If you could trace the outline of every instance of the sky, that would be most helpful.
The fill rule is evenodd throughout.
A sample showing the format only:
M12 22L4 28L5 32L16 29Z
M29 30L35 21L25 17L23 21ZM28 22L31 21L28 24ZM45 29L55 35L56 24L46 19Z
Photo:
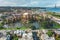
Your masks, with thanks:
M0 6L19 6L23 7L21 6L26 7L54 7L56 3L57 8L58 7L60 7L60 0L0 0Z

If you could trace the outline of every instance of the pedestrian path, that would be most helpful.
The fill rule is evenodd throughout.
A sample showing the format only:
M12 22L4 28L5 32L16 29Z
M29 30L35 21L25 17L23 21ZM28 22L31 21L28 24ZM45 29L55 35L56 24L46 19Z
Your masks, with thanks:
M0 37L0 40L6 40L6 37L2 37L1 39Z

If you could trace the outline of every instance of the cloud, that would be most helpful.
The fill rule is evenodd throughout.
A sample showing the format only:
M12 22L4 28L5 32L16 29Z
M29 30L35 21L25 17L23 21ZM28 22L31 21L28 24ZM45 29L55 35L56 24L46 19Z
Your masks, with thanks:
M18 5L21 6L29 6L26 4L21 4L23 5Z
M0 0L0 6L12 6L17 4L15 2L11 2L2 0Z
M38 2L36 1L32 2L29 4L38 4Z
M57 0L59 1L55 1L57 2L55 3L57 7L60 7L60 0Z
M55 5L53 4L51 5L44 6L47 7L55 7Z
M33 7L54 7L56 3L57 6L60 6L60 0L0 0L0 6L25 6L30 7L28 6Z

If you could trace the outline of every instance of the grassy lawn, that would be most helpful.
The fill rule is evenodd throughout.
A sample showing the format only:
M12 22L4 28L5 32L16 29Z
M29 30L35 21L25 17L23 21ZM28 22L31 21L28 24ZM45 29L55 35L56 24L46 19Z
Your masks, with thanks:
M23 27L19 27L21 28L6 28L0 29L1 30L26 30L31 28Z
M60 18L60 15L51 15L56 17L59 18Z
M55 25L48 28L47 27L45 24L46 24L46 21L43 22L39 24L41 24L39 29L55 29L60 28L60 24L59 24L55 22L53 22L53 25ZM23 30L32 29L28 26L29 27L23 26L21 27L17 28L19 27L13 28L1 28L0 26L0 30ZM1 23L0 25L1 27ZM47 25L48 25L48 24L47 23ZM30 24L30 26L31 26L31 25ZM33 26L33 28L34 28L34 27Z
M60 24L59 24L55 22L54 23L54 28L60 28Z
M60 28L60 24L59 24L55 22L53 22L53 26L51 28L47 28L47 26L45 26L46 22L44 22L40 25L43 25L39 28L42 29L56 29Z

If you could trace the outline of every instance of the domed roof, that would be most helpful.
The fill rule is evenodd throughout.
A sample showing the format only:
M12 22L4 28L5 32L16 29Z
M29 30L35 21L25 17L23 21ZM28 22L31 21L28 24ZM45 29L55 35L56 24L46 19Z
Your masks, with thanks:
M28 15L28 13L24 13L23 15Z

